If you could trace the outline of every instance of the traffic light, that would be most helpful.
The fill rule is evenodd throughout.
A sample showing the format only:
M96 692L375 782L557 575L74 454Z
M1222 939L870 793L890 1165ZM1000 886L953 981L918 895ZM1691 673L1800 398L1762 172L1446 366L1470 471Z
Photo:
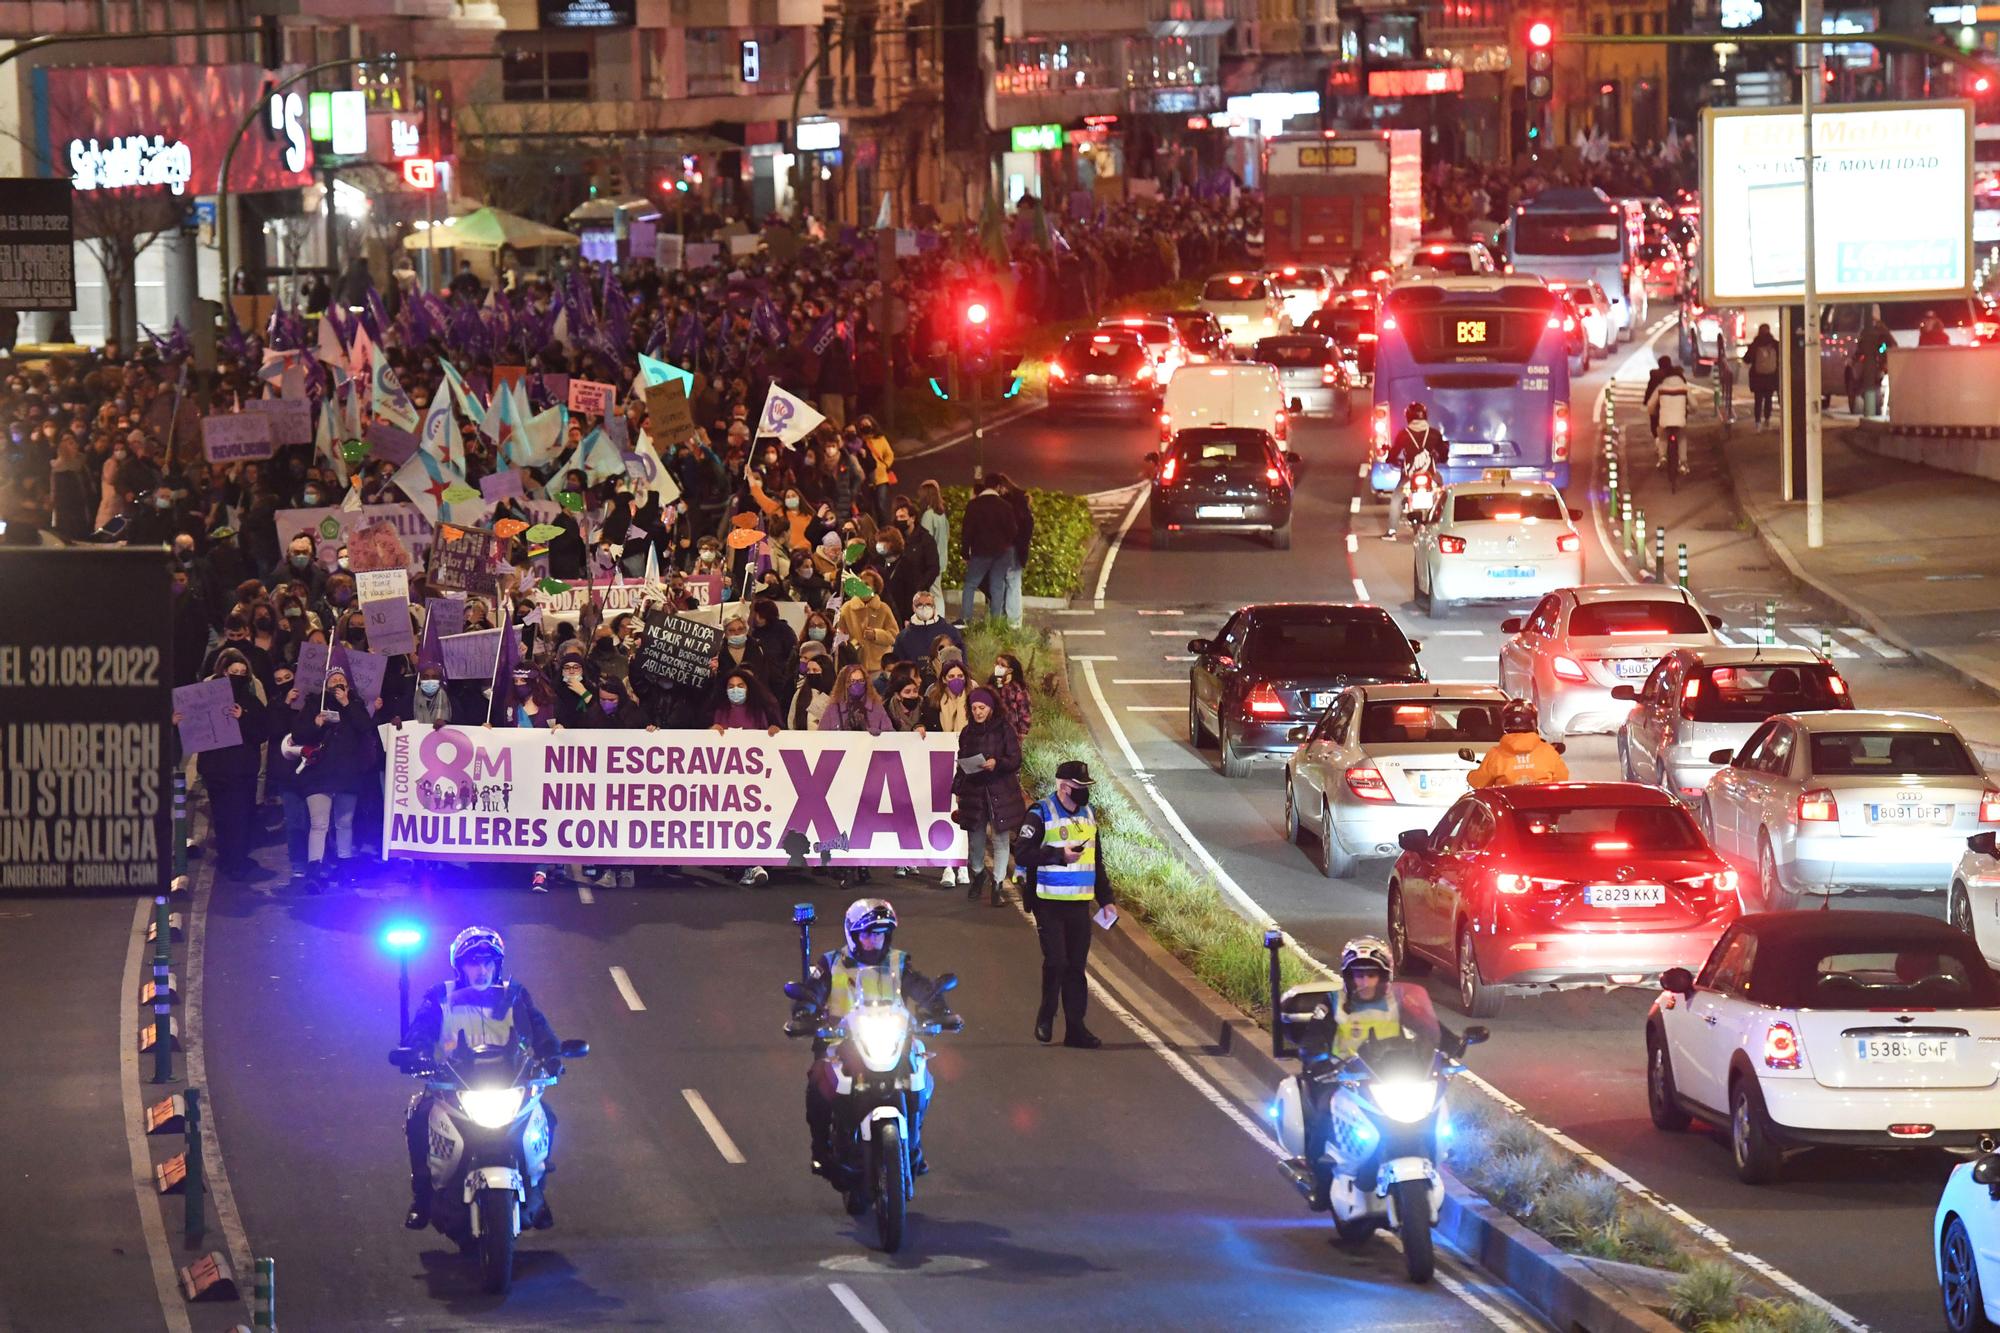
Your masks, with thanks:
M996 303L990 294L982 291L969 292L962 298L959 308L959 345L960 367L966 375L983 376L990 372L994 363L993 328Z
M1531 154L1541 151L1550 105L1554 95L1556 27L1552 19L1536 16L1528 21L1523 31L1525 54L1525 73L1524 77L1526 136Z

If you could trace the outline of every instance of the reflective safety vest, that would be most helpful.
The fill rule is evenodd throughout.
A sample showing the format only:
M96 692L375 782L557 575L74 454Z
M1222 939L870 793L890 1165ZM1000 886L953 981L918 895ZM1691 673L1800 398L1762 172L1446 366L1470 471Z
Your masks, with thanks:
M867 1001L882 1002L899 999L901 979L907 956L900 950L888 949L879 964L867 965L851 958L845 949L827 953L822 960L831 983L826 1013L835 1020L843 1019L857 1006Z
M1036 867L1036 896L1041 899L1055 901L1085 901L1095 898L1098 860L1098 826L1089 804L1073 813L1065 809L1053 794L1032 807L1044 826L1043 847L1054 848L1066 843L1080 845L1081 853L1074 863L1058 861Z
M1335 1012L1337 1030L1332 1053L1337 1057L1353 1056L1368 1040L1380 1038L1393 1039L1403 1036L1400 1010L1392 985L1385 984L1384 1003L1349 1009L1344 987L1337 1001Z
M512 987L501 983L483 990L457 984L451 986L443 1000L440 1045L445 1051L455 1047L461 1030L469 1046L509 1046L516 1040L513 1019Z

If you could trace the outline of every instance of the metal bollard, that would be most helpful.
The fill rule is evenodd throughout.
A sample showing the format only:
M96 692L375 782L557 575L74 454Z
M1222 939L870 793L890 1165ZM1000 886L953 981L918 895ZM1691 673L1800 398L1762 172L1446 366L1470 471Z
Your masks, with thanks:
M1689 585L1689 559L1687 543L1677 543L1677 582L1679 587L1686 589Z
M1628 536L1631 551L1635 559L1639 559L1643 570L1644 539L1647 525L1643 508L1634 506L1631 531Z
M200 1088L190 1087L184 1091L185 1112L187 1173L184 1189L184 1239L187 1248L195 1248L205 1231L204 1206L205 1179L200 1124Z
M254 1259L254 1275L252 1291L252 1327L276 1331L275 1259L268 1256Z
M1666 549L1666 531L1663 525L1656 525L1654 532L1654 569L1663 583L1666 573L1665 553Z
M153 1008L154 1020L153 1073L150 1081L157 1084L172 1081L172 1060L171 1005L168 998L168 986L170 965L169 948L171 932L168 899L160 894L155 901L155 946L152 969L155 986Z
M177 877L186 875L188 870L188 842L190 830L187 807L186 777L182 768L175 766L172 776L173 845L173 873Z
M1775 645L1777 641L1776 627L1777 601L1766 599L1763 622L1763 641L1768 645Z
M1633 514L1632 498L1629 493L1620 497L1620 521L1621 547L1629 549Z
M1830 660L1833 654L1833 642L1830 631L1827 627L1821 626L1819 634L1819 652L1821 657Z

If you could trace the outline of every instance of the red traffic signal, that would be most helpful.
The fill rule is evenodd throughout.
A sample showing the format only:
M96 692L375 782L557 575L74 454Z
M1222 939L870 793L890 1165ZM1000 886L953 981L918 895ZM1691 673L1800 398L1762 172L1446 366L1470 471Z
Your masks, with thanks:
M968 326L979 327L987 324L990 317L990 309L983 300L973 300L966 305L963 313L964 321Z
M1527 26L1525 34L1526 44L1532 48L1545 48L1551 45L1555 35L1553 25L1545 20L1535 20Z

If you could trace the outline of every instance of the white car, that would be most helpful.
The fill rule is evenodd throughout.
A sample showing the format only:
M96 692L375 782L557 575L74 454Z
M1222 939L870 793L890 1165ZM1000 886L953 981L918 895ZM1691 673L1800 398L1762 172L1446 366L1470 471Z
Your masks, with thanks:
M1516 600L1583 583L1582 539L1560 492L1548 482L1465 482L1445 488L1437 521L1419 530L1414 549L1414 586L1416 599L1432 618L1442 617L1454 602Z
M1436 277L1474 277L1497 273L1500 269L1487 247L1482 242L1426 241L1419 244L1404 269L1403 277L1407 279L1424 279Z
M1608 354L1618 339L1621 326L1608 298L1601 286L1594 281L1549 279L1546 283L1552 291L1568 292L1575 302L1591 347L1599 354Z
M1615 699L1631 699L1635 705L1617 736L1620 765L1625 780L1648 782L1696 804L1719 767L1711 758L1720 748L1736 752L1765 721L1779 713L1852 708L1846 684L1832 666L1809 648L1755 645L1678 650L1665 656L1642 686L1619 686L1612 691Z
M2000 968L2000 847L1996 847L1996 832L1987 831L1967 837L1967 849L1961 856L1952 873L1947 919L1973 937L1988 962Z
M1155 368L1156 382L1163 385L1169 382L1175 372L1188 363L1189 354L1176 325L1165 316L1153 317L1125 316L1101 319L1097 327L1104 330L1135 332L1144 341Z
M1891 912L1759 913L1739 919L1720 937L1698 976L1670 968L1646 1022L1648 1104L1653 1124L1665 1132L1681 1131L1695 1118L1727 1131L1737 1174L1747 1184L1776 1180L1787 1150L1817 1146L1876 1148L1970 1147L2000 1126L2000 1069L1992 1053L2000 1038L2000 980L1963 933L1934 918Z
M1942 1301L1945 1325L1949 1333L1990 1333L2000 1322L2000 1154L1985 1152L1973 1161L1962 1162L1952 1170L1935 1210L1933 1226L1934 1260Z
M1262 338L1292 331L1293 325L1277 292L1261 274L1254 272L1236 272L1217 275L1207 279L1196 307L1214 315L1222 326L1231 346L1235 348L1247 348Z
M1715 646L1717 618L1707 615L1684 589L1658 585L1594 585L1561 589L1543 597L1528 617L1502 620L1501 631L1511 636L1499 653L1499 684L1511 697L1531 699L1538 707L1540 731L1551 741L1576 732L1614 733L1623 723L1633 704L1613 697L1616 687L1645 681L1661 657L1677 648Z
M1265 272L1264 277L1277 293L1285 313L1294 328L1300 327L1330 299L1335 285L1332 275L1325 269L1317 266L1288 264Z
M1286 765L1287 830L1294 843L1308 829L1321 843L1323 872L1331 879L1351 874L1358 856L1396 856L1404 829L1434 824L1442 811L1467 790L1467 774L1500 736L1499 715L1507 696L1490 685L1435 683L1348 686L1315 725L1294 728L1290 736L1300 744Z
M2000 827L2000 796L1953 727L1940 717L1908 712L1849 710L1802 712L1772 717L1733 756L1719 749L1711 758L1726 765L1711 780L1701 801L1701 816L1714 848L1740 865L1755 865L1766 908L1797 907L1802 894L1827 895L1861 888L1946 891L1968 835Z

